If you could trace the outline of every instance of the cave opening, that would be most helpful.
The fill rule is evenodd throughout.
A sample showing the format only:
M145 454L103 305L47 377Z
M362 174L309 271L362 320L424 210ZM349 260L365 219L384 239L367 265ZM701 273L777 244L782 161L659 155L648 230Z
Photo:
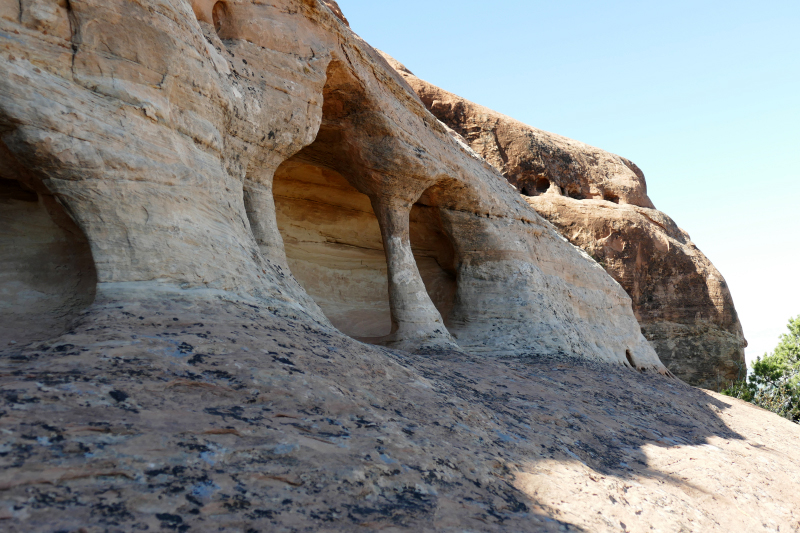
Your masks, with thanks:
M551 183L546 177L538 177L532 184L529 182L524 185L521 190L521 193L526 196L537 196L545 193L549 190Z
M381 344L394 333L390 300L389 271L381 228L372 199L358 189L359 172L364 172L354 147L364 143L353 123L359 123L359 114L372 112L359 84L340 63L333 61L329 67L323 93L322 122L314 142L281 164L274 174L272 188L277 226L283 241L288 266L292 274L335 327L344 333L363 342ZM409 209L409 238L416 265L429 296L444 319L449 315L455 295L455 254L442 226L438 210L424 194L422 199Z
M387 263L379 223L368 196L359 192L340 172L308 160L308 152L302 152L280 165L274 176L273 187L277 225L282 238L289 268L295 278L320 307L325 315L337 329L356 339L377 344L392 332ZM438 208L424 195L410 211L409 236L416 265L431 300L445 322L445 326L453 308L457 287L455 250L444 228Z
M273 190L278 228L283 239L288 265L295 278L320 307L325 315L335 327L344 333L359 340L372 341L391 334L391 316L389 303L388 272L380 228L369 198L355 189L340 172L305 159L302 152L281 165L275 173Z
M440 208L436 204L431 194L426 192L412 208L410 215L410 238L413 255L427 292L447 327L454 305L457 289L457 262L455 249L442 221Z
M278 230L283 240L287 262L291 273L337 329L352 337L365 342L375 342L391 333L392 325L389 297L388 270L380 227L369 197L354 186L355 165L348 139L347 121L363 107L363 89L339 62L333 60L328 68L323 93L321 125L314 142L281 164L274 174L272 189Z
M614 203L619 204L620 200L619 196L618 196L612 192L608 191L604 191L603 194L603 199L610 202Z
M547 178L541 177L536 180L535 186L535 190L538 194L542 194L548 191L550 187L550 182Z
M39 190L28 184L34 183L6 150L0 150L0 251L0 350L13 343L19 345L47 340L64 332L74 318L95 299L97 275L88 240L56 198L43 189Z

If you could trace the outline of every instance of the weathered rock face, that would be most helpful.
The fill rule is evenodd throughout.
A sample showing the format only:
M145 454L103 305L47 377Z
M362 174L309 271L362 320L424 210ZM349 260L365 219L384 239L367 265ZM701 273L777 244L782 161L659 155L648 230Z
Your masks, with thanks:
M574 358L491 358L460 354L416 355L370 346L302 320L279 317L260 301L202 290L149 291L133 303L127 293L103 294L73 332L33 348L6 350L0 357L0 522L9 533L87 531L355 531L609 531L667 531L796 531L800 525L800 462L796 448L800 427L748 404L713 394L661 376Z
M0 284L13 303L2 308L0 359L0 520L5 531L338 531L396 529L419 531L615 530L662 524L666 530L792 529L798 523L797 427L748 406L726 401L658 373L669 374L640 332L628 295L606 272L538 215L504 178L432 116L410 87L377 53L351 32L330 3L313 0L138 0L0 1ZM740 501L761 502L744 520L735 513ZM745 465L733 476L728 470L736 460Z
M665 371L639 330L627 296L597 265L562 240L493 168L464 149L425 108L407 84L378 53L357 38L327 4L286 0L273 4L245 1L101 2L79 1L62 4L43 1L22 4L22 11L2 19L9 37L3 41L0 88L0 140L21 173L4 172L3 178L49 194L69 213L91 250L99 291L124 289L136 295L147 287L163 285L229 291L256 298L318 324L333 324L357 338L412 351L436 347L497 355L562 353ZM122 23L130 25L124 36L117 30Z
M438 88L416 77L406 67L386 57L415 90L432 113L465 139L473 149L496 167L524 196L527 202L556 227L561 234L595 258L625 289L632 299L634 311L645 335L669 369L688 383L714 389L738 377L745 366L744 349L746 345L729 290L721 274L669 217L655 208L648 197L643 172L628 160L576 141L536 129Z

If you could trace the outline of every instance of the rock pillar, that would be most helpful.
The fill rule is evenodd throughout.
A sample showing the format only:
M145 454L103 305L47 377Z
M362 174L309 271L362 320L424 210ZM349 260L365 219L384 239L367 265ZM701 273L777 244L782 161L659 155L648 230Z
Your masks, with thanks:
M388 346L411 351L426 347L458 349L457 345L445 327L443 319L428 295L411 249L409 230L409 217L412 204L398 199L372 197L372 205L380 225L388 267L390 308L392 320L392 332L383 342Z
M258 181L247 178L244 182L244 204L251 229L263 257L278 265L288 273L289 269L283 247L283 241L277 225L275 207L272 190L272 171L269 175Z

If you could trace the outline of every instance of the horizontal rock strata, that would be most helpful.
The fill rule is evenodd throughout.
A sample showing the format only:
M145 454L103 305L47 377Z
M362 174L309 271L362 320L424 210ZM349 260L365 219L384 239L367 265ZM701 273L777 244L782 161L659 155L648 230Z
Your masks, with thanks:
M51 195L68 212L90 247L99 288L143 283L218 290L254 297L311 322L339 327L356 337L405 350L440 348L498 355L563 353L667 372L640 332L627 295L592 261L569 245L538 216L495 169L456 142L383 58L354 35L328 4L286 0L270 4L246 1L86 1L63 4L34 2L1 21L7 35L0 56L0 140L22 175L4 172L3 178ZM351 286L333 281L348 278Z
M664 525L663 530L790 530L798 524L797 425L672 379L639 329L629 296L594 260L564 239L500 174L432 115L401 75L350 30L335 2L312 0L29 0L0 0L0 292L0 385L0 528L11 532L94 531L615 531Z
M459 135L478 153L498 169L522 194L527 202L556 227L560 233L595 258L629 294L643 332L662 360L674 374L691 384L716 389L739 377L745 368L744 351L746 344L729 289L721 274L691 241L689 235L678 227L667 215L655 209L647 194L644 174L635 164L626 159L579 142L533 128L420 80L401 64L385 56L414 89L431 112Z

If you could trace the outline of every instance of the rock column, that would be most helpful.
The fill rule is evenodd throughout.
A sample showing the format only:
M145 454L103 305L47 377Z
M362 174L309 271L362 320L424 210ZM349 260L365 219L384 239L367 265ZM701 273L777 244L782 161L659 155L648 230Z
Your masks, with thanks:
M264 176L258 181L249 178L244 180L244 204L253 235L258 245L263 257L278 265L287 272L290 272L283 247L283 242L277 223L272 188L272 170L269 176Z
M429 297L419 272L411 249L409 231L409 217L412 204L401 199L372 197L372 205L380 225L388 267L390 307L392 320L392 333L383 341L386 345L396 348L411 351L426 347L453 349L459 348L448 332L440 314Z

